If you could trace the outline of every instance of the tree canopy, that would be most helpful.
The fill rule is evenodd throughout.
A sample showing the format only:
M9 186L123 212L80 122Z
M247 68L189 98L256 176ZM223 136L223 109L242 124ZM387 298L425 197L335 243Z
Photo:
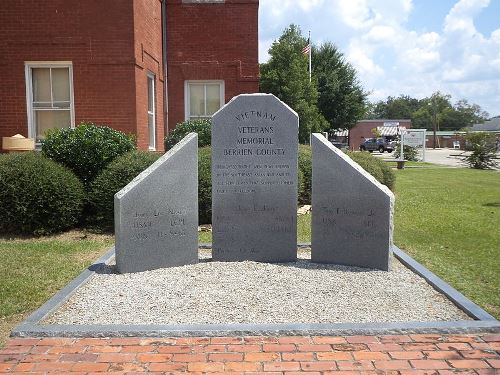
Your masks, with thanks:
M274 94L297 112L300 118L299 141L306 144L309 140L310 133L336 129L350 129L364 116L367 95L363 90L357 78L355 69L347 62L341 52L332 44L328 42L318 47L313 46L312 51L313 76L310 83L308 68L308 56L301 52L307 42L306 38L302 36L300 28L295 25L290 25L283 33L279 39L273 43L269 51L270 58L268 62L261 65L260 91Z
M458 130L483 121L488 118L488 113L482 110L480 106L476 104L470 104L467 100L462 99L452 104L450 95L439 92L435 92L431 96L419 100L406 95L402 95L396 98L389 96L386 100L372 104L368 113L368 117L374 119L412 119L412 127L419 128L433 129L434 122L436 122L436 127L441 130Z
M404 94L397 97L390 96L385 100L370 104L367 99L368 94L363 88L357 76L357 72L335 45L330 42L326 42L319 46L312 46L312 81L309 80L308 63L308 56L302 52L308 41L302 34L299 27L291 24L272 45L269 50L270 60L261 65L260 91L274 94L297 112L300 118L299 139L300 143L308 143L311 132L332 131L338 129L352 129L361 118L378 119L411 119L413 127L432 129L434 124L441 130L458 130L483 121L489 116L478 104L470 104L467 100L462 99L453 104L450 95L435 91L429 98L417 99Z
M330 125L330 129L351 129L364 116L367 102L367 95L357 77L357 72L351 64L346 61L342 53L331 42L327 42L318 47L314 47L312 56L313 74L317 77L319 97L318 100L318 108Z
M299 142L308 143L311 132L320 132L326 130L328 125L324 117L320 113L317 107L318 93L316 79L309 83L308 60L302 53L302 49L307 43L297 26L292 25L284 31L278 40L273 43L269 51L270 58L268 62L261 65L260 91L274 94L298 113L300 121L299 134Z

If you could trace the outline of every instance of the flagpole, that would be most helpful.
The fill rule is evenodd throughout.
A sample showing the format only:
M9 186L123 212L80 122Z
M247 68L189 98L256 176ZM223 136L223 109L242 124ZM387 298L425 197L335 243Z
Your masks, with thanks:
M310 47L309 52L309 78L311 84L312 78L312 50L311 37L311 33L309 30L309 43Z

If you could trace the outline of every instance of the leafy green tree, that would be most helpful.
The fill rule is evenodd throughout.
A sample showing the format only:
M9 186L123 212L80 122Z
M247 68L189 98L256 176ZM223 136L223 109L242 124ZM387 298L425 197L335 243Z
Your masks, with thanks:
M389 119L410 118L412 121L412 126L416 128L425 128L432 131L435 123L437 130L458 130L483 121L488 118L488 113L482 110L480 106L476 104L471 104L465 99L460 100L453 106L450 94L445 94L438 91L434 93L429 97L419 100L406 95L402 95L396 98L392 97L388 97L386 101L379 101L368 106L369 110L368 118L375 119Z
M466 143L467 141L466 147L472 151L471 154L464 158L465 163L469 165L470 168L479 169L491 169L497 167L498 164L496 160L496 145L495 136L489 133L479 132L474 132L465 134Z
M413 113L411 117L412 123L412 127L416 128L427 129L432 129L432 122L433 120L431 111L427 106L423 106L417 110Z
M375 119L410 119L413 113L414 112L419 109L420 105L421 105L419 100L406 95L401 95L397 98L389 96L386 101L379 101L371 107L371 117Z
M318 108L323 115L330 124L330 129L351 129L364 116L367 103L367 95L357 77L357 72L351 64L346 61L342 53L331 42L326 42L318 48L314 47L312 57L313 73L317 79L319 96L318 101Z
M489 118L488 112L484 111L479 105L475 104L471 104L465 99L460 99L455 105L456 111L460 113L462 119L462 123L463 123L462 127L469 126L474 124L483 122Z
M279 39L273 43L269 51L270 58L268 62L261 65L260 91L273 94L283 101L298 113L300 119L299 134L299 142L308 143L311 132L320 132L328 129L329 125L317 107L318 93L316 80L309 82L308 59L301 51L308 41L301 35L300 27L291 24L283 33Z

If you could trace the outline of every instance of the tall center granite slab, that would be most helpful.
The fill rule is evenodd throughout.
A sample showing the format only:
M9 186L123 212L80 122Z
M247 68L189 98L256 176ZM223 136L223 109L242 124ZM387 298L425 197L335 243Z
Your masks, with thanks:
M170 150L115 195L115 247L117 268L120 273L137 272L160 268L190 264L198 262L198 138L196 133L190 133Z
M212 258L217 261L240 261L247 260L267 262L287 262L296 260L297 252L297 239L296 235L298 128L298 115L291 109L272 94L243 94L234 98L216 113L212 120Z
M388 270L392 241L394 196L392 192L378 181L344 153L334 146L322 134L312 134L312 235L311 256L312 262L323 263L331 263Z

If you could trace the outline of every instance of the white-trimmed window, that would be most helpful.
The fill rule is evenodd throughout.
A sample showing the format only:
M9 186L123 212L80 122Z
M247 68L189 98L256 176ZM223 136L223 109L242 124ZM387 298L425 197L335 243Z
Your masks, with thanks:
M149 146L149 150L153 151L156 150L156 107L155 102L156 104L155 91L155 75L152 73L148 73L147 77L148 97L148 132Z
M185 116L186 120L192 120L197 119L210 118L217 110L221 108L224 103L224 81L185 81Z
M43 139L46 131L53 128L74 127L74 109L72 62L27 62L25 65L26 87L28 122L28 134L30 138L34 138L38 142Z

